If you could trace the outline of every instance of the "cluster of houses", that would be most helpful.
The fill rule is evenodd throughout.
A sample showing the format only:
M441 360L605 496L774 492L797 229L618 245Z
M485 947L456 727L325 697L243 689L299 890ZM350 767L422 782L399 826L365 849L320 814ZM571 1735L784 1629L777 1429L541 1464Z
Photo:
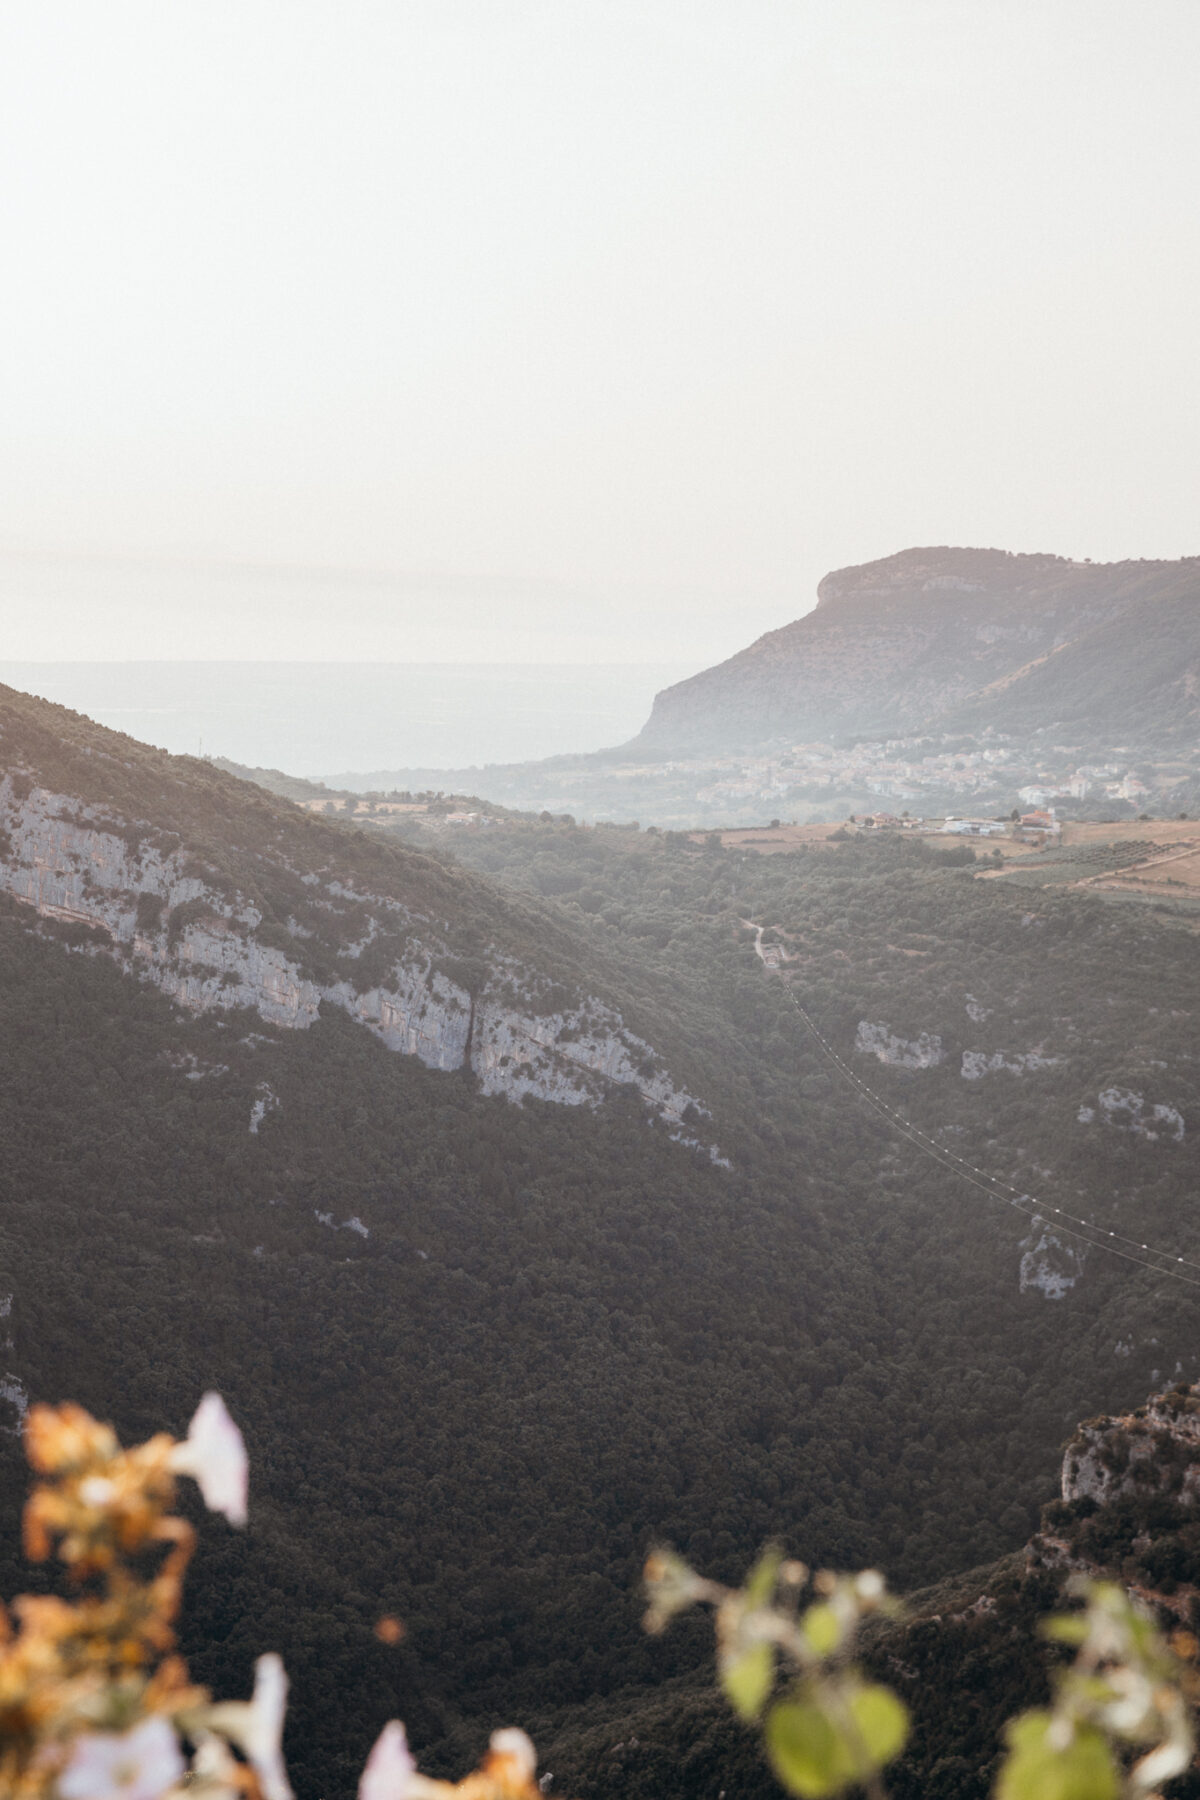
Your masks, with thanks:
M1018 797L1024 804L1040 807L1054 797L1083 799L1099 786L1106 798L1133 801L1141 800L1152 794L1152 788L1129 769L1121 779L1105 781L1104 777L1120 773L1117 765L1109 765L1081 767L1074 775L1056 784L1028 785L1017 789Z
M906 830L978 838L999 838L1010 836L1023 842L1054 843L1061 839L1061 824L1053 807L1032 809L1013 821L988 818L951 816L940 821L883 812L867 815L855 815L852 821L862 830Z

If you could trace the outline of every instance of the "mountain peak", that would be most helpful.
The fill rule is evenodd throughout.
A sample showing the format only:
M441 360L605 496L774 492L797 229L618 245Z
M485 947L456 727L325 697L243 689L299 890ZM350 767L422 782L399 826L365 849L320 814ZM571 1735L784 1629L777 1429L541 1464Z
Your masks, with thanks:
M978 593L1004 589L1076 567L1093 566L1071 563L1067 558L1053 554L1018 553L988 548L940 546L910 548L880 559L830 572L818 584L818 608L857 595L887 595L900 591L914 597L924 593Z

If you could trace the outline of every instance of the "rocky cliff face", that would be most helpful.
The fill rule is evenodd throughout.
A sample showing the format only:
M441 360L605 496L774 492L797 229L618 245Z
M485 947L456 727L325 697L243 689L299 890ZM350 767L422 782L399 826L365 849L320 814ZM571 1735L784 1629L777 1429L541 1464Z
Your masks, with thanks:
M1098 1094L1096 1108L1085 1104L1079 1108L1077 1116L1080 1123L1090 1124L1099 1116L1105 1123L1153 1142L1162 1137L1175 1142L1183 1142L1186 1130L1184 1117L1175 1106L1162 1102L1148 1102L1145 1096L1133 1090L1112 1086Z
M863 1020L858 1023L854 1047L857 1053L873 1055L886 1065L908 1069L926 1069L935 1067L946 1059L940 1036L923 1032L914 1040L905 1039L890 1031L888 1024Z
M650 720L629 750L664 755L768 749L796 742L910 735L930 730L994 728L1025 733L1059 721L1085 733L1143 732L1149 720L1161 734L1194 729L1200 708L1200 558L1173 563L1078 564L1052 555L1014 555L993 549L912 549L880 561L835 572L820 582L817 610L762 638L733 658L657 695Z
M1041 1293L1047 1301L1063 1300L1075 1286L1083 1270L1086 1253L1078 1244L1067 1242L1042 1218L1034 1217L1032 1230L1020 1243L1019 1291Z
M694 1145L706 1109L674 1081L651 1045L627 1029L617 1010L589 994L548 1012L536 1003L544 979L512 957L496 953L478 965L473 992L437 964L454 960L443 926L389 896L351 889L345 882L304 874L309 909L352 915L360 938L344 950L350 963L378 938L404 943L381 979L320 978L304 971L301 955L264 940L262 911L232 883L219 880L153 828L38 785L12 769L0 783L0 888L43 918L87 929L91 951L113 957L130 975L153 984L180 1006L196 1013L250 1007L269 1025L289 1030L309 1028L325 1004L341 1008L395 1052L414 1055L429 1067L449 1071L469 1067L484 1091L519 1102L527 1096L569 1105L597 1105L613 1084L632 1084L675 1137ZM312 928L292 919L291 938L302 947Z
M1103 1505L1126 1496L1147 1497L1160 1493L1188 1503L1200 1499L1200 1386L1178 1385L1126 1415L1093 1419L1080 1425L1069 1444L1063 1461L1061 1491L1065 1502L1088 1498Z
M1025 1052L998 1051L991 1053L976 1051L963 1051L960 1073L965 1080L982 1080L986 1075L1002 1071L1016 1075L1061 1066L1065 1059L1059 1056L1047 1055L1040 1048Z

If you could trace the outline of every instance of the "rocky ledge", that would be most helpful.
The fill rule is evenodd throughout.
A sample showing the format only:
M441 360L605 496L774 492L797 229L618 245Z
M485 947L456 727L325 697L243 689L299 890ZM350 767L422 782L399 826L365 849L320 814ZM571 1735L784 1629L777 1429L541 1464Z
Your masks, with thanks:
M1161 1494L1186 1503L1200 1499L1200 1386L1181 1383L1128 1414L1083 1421L1068 1444L1062 1468L1062 1499L1069 1502L1087 1498L1102 1506L1127 1496L1144 1497Z

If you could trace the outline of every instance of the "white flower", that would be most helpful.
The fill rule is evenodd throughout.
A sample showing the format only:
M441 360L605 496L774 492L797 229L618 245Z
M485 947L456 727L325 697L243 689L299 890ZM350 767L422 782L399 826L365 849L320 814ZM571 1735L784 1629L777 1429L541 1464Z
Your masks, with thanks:
M512 1767L512 1773L522 1785L529 1785L536 1770L536 1753L532 1742L525 1732L517 1728L510 1727L495 1731L490 1737L490 1749L493 1757L508 1762Z
M254 1693L250 1702L222 1702L210 1708L204 1716L208 1728L221 1733L239 1746L255 1769L266 1800L293 1800L281 1751L281 1741L288 1685L283 1663L277 1654L268 1653L256 1661Z
M244 1442L220 1395L210 1391L204 1395L191 1422L186 1442L175 1446L170 1459L173 1471L190 1475L196 1479L208 1508L222 1513L235 1527L245 1525L247 1515L248 1466Z
M116 1485L105 1477L93 1476L86 1478L81 1482L79 1492L84 1504L98 1510L108 1506L116 1495Z
M415 1763L407 1745L404 1726L397 1721L391 1721L384 1728L372 1749L360 1779L358 1791L359 1800L405 1800L415 1771Z
M174 1731L165 1718L152 1717L125 1734L95 1733L79 1737L56 1786L61 1800L158 1800L183 1775L185 1767Z
M281 1658L273 1652L256 1659L254 1692L248 1710L248 1726L242 1739L242 1746L260 1779L266 1800L294 1800L280 1749L288 1688L288 1681Z
M237 1800L243 1789L239 1776L239 1766L224 1742L212 1735L204 1735L198 1744L192 1759L192 1783L200 1785L211 1800Z

